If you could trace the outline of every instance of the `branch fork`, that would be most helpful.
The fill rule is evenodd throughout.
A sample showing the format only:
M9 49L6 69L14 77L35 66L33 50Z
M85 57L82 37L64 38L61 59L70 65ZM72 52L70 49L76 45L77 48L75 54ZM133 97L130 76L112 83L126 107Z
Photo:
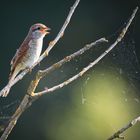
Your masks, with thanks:
M16 125L17 121L24 111L31 106L33 102L37 100L38 98L47 93L50 93L56 90L60 89L65 86L69 84L80 77L84 74L106 56L112 49L116 47L118 43L122 40L126 33L129 27L133 20L138 9L138 7L136 7L131 16L130 19L118 37L115 42L111 45L110 45L108 49L103 52L97 59L92 62L77 74L65 81L61 83L50 88L48 88L36 93L35 91L40 81L43 77L47 75L51 72L59 68L66 63L70 61L76 57L83 54L84 52L97 45L108 42L105 38L102 38L96 41L86 45L81 49L74 53L68 56L44 70L39 70L36 75L34 80L32 80L28 88L27 93L24 97L19 106L15 112L10 120L8 125L5 129L0 139L1 140L6 140L14 127ZM59 40L63 35L66 28L69 23L72 16L74 12L80 1L81 0L76 0L74 4L70 9L70 11L61 29L55 39L51 42L50 43L48 47L40 57L38 61L32 68L33 68L45 58L49 53L54 46ZM119 137L120 139L120 134L130 127L134 125L138 122L140 121L140 117L138 117L130 123L127 126L120 130L108 139L108 140L112 140ZM16 77L11 85L10 84L11 87L24 77L29 71L30 70L24 70L23 72Z

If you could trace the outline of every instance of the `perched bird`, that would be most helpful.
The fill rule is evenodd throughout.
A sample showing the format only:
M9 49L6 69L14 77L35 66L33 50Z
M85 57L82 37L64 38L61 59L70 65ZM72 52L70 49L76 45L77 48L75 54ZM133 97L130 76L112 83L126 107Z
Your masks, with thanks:
M5 97L8 95L10 88L8 85L10 85L11 82L17 75L21 71L28 68L29 69L35 63L36 63L39 58L41 54L43 42L43 38L49 33L50 28L40 23L38 23L31 26L29 31L28 34L25 39L21 45L18 50L17 50L15 55L11 61L11 71L9 77L9 81L7 85L4 89L0 91L0 96Z

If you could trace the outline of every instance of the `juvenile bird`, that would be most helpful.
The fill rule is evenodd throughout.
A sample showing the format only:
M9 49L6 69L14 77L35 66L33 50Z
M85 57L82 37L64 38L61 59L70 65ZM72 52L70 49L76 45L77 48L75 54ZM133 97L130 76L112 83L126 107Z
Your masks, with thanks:
M35 63L36 63L39 58L41 54L43 42L43 39L45 36L46 35L50 33L48 31L51 29L40 23L38 23L31 26L29 31L25 39L19 48L16 52L15 55L11 61L11 71L9 77L9 81L7 85L4 89L0 91L0 96L5 97L7 96L10 90L10 86L9 86L12 81L19 73L21 71L28 68L30 69L33 65Z

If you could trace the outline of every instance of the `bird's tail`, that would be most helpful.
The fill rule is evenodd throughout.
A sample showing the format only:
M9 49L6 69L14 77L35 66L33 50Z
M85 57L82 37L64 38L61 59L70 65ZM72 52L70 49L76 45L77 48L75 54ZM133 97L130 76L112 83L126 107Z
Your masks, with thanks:
M9 80L8 84L0 91L0 97L6 97L8 95L12 85L11 84L12 82L15 78L19 71L20 70L15 69L14 71L10 73Z

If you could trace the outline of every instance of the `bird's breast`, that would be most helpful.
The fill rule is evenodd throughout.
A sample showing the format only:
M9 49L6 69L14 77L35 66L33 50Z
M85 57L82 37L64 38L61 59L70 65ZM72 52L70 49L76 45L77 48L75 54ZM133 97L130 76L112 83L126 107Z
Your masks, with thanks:
M31 40L29 43L29 47L28 51L26 55L26 64L30 66L34 64L39 58L41 54L42 49L43 39L38 40L40 39L36 40Z

